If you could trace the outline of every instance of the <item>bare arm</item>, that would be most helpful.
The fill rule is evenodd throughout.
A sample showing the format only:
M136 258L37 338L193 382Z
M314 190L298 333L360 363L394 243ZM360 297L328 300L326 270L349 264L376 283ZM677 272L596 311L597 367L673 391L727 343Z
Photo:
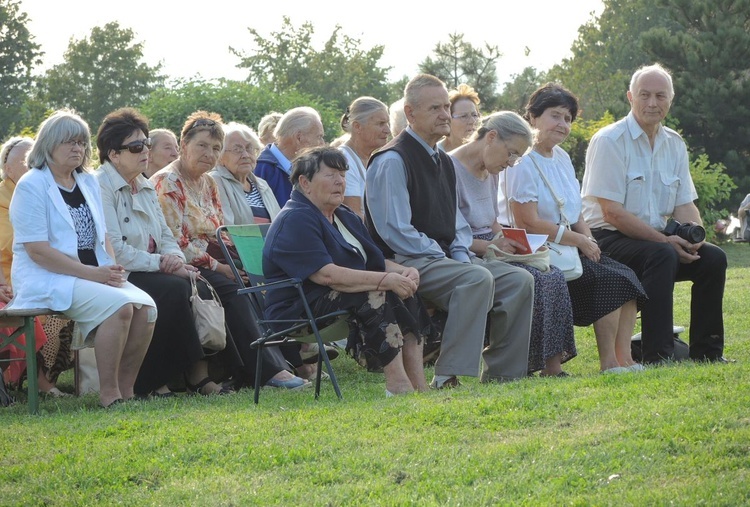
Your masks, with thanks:
M326 265L308 278L317 284L329 287L340 292L353 293L380 290L392 290L401 298L411 297L417 291L417 284L411 279L394 271L381 272L358 270L342 267L332 263Z

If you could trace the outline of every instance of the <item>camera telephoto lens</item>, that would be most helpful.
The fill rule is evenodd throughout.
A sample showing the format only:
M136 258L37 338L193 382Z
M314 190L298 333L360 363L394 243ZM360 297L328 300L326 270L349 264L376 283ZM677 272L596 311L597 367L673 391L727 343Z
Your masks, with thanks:
M682 226L680 236L688 241L693 244L699 243L705 240L706 236L706 231L702 226L696 225L690 225L686 224Z

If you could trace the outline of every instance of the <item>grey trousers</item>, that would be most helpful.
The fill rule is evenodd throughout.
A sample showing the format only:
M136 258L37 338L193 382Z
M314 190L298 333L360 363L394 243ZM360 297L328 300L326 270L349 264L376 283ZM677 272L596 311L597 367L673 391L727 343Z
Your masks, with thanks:
M420 273L419 295L448 313L442 340L440 354L435 366L435 373L441 375L479 376L482 361L481 381L504 380L520 378L527 374L529 344L533 303L533 276L523 269L515 267L500 261L486 261L476 258L469 264L447 259L410 258L397 255L395 261L405 266L416 268ZM483 346L488 313L490 317L490 337L488 347Z

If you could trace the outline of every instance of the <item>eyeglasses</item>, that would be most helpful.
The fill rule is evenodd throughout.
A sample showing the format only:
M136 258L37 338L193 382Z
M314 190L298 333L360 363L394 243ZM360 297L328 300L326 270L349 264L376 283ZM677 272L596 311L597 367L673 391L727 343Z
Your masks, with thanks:
M72 149L73 147L78 146L79 146L84 149L88 146L88 142L84 140L80 140L72 139L60 143Z
M451 115L452 118L468 122L468 121L477 122L479 121L480 117L481 116L477 113L463 113L465 114L457 115Z
M523 155L515 152L513 152L509 149L506 141L502 140L503 143L505 147L508 152L508 166L511 167L515 165L519 160L522 156Z
M238 145L236 145L230 149L225 150L237 156L242 156L245 152L249 155L257 157L260 151L255 148L251 147L245 147Z
M208 119L199 119L194 122L192 126L188 129L188 131L196 128L203 127L212 127L216 125L216 122L212 120Z
M144 147L150 149L152 145L152 141L151 138L145 138L145 139L134 141L127 144L119 147L118 150L127 150L131 153L135 154L140 153L144 150Z

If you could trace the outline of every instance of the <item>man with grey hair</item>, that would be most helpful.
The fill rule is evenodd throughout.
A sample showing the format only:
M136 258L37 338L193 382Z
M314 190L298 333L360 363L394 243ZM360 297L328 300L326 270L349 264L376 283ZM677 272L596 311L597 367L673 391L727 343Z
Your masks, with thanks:
M727 263L725 253L716 246L704 242L699 229L686 227L701 225L700 213L693 201L698 197L690 175L687 148L680 134L662 124L670 108L674 95L671 76L662 66L656 64L638 69L633 75L627 97L631 105L629 116L596 132L589 145L582 187L583 208L582 213L602 251L633 269L638 276L650 299L641 308L643 362L656 363L674 359L673 320L673 289L676 281L693 281L690 330L690 359L723 362L724 333L722 305ZM668 217L682 224L681 228L668 221Z
M303 149L325 145L323 127L319 113L315 109L308 107L297 107L286 112L279 121L274 132L275 142L267 145L260 153L254 173L269 184L281 208L289 200L292 188L290 178L292 161Z
M366 221L371 234L386 256L405 266L416 268L420 274L419 294L448 313L432 386L438 388L458 386L458 376L478 376L483 361L482 378L484 382L515 379L526 376L533 300L533 277L525 270L500 262L485 262L471 253L472 234L469 226L458 210L455 170L450 157L437 147L437 142L450 132L450 102L445 84L434 76L423 74L415 77L406 85L404 106L408 127L370 159L366 177ZM484 341L488 314L490 318L489 343L485 348Z

